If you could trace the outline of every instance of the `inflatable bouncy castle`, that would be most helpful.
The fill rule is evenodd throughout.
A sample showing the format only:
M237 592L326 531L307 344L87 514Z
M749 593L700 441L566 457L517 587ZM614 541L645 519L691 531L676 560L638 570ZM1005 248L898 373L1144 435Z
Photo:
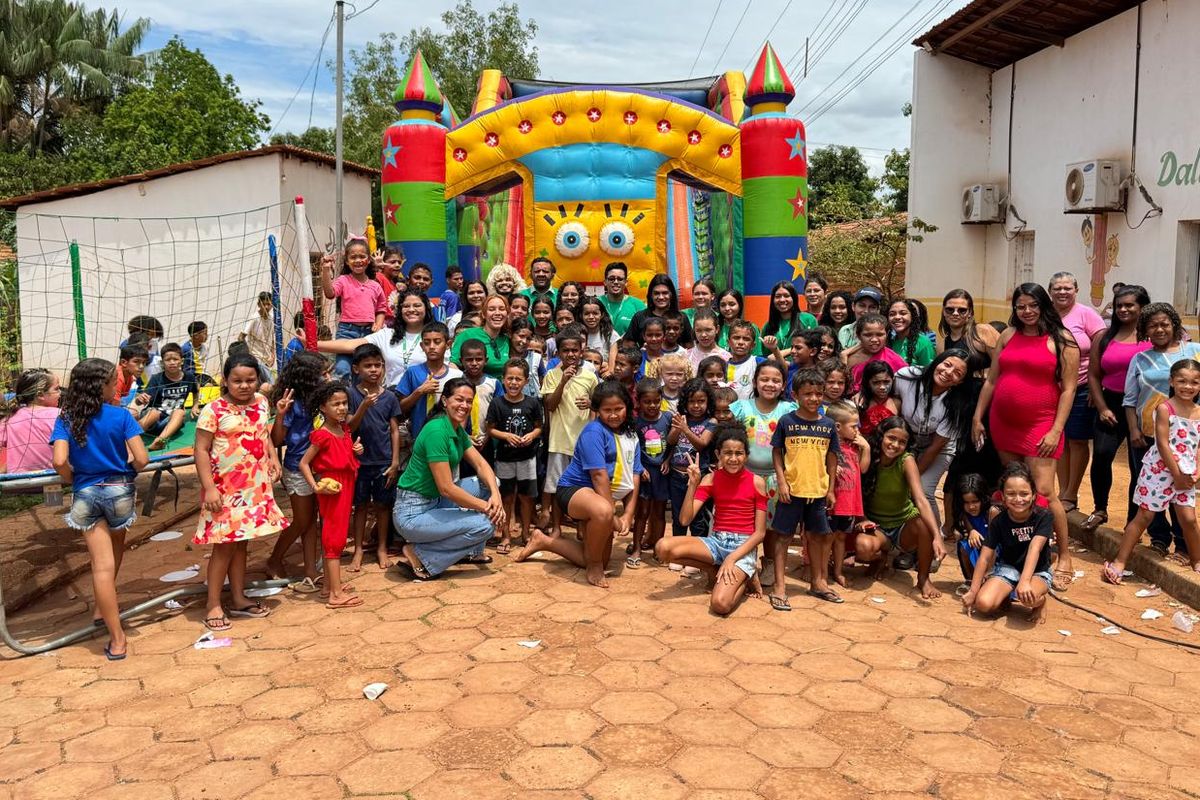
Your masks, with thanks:
M629 292L642 298L654 273L670 274L681 291L681 305L690 305L690 287L704 277L746 294L746 316L761 322L766 319L770 288L780 280L791 280L802 294L807 262L807 156L804 125L785 111L795 89L769 43L760 54L749 80L739 71L710 78L652 84L588 85L510 79L495 70L484 70L471 115L462 121L444 98L421 52L416 52L394 97L400 117L382 137L382 200L385 242L403 247L409 262L423 261L434 269L433 298L443 290L445 266L456 263L467 276L485 279L492 264L509 262L524 274L533 257L546 256L556 265L555 285L572 279L600 291L605 264L620 260L629 267Z

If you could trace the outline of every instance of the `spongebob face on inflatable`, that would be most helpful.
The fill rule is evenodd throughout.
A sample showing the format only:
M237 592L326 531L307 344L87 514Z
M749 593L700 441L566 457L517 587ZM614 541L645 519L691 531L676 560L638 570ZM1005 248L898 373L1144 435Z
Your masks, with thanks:
M654 242L655 232L655 204L653 200L619 200L564 203L535 203L533 216L535 221L534 251L552 259L556 264L558 281L575 280L587 285L602 285L605 265L615 261L623 261L629 268L629 292L641 295L656 271Z

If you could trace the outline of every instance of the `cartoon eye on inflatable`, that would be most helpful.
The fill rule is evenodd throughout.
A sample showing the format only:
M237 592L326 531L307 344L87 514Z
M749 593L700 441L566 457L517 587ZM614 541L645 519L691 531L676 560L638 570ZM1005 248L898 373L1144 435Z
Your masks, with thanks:
M575 258L584 254L589 246L589 234L585 225L578 221L571 221L563 224L558 230L555 236L555 246L559 253L568 258Z
M600 247L606 253L612 256L625 256L632 251L635 239L634 233L631 227L623 221L611 221L602 226L600 230Z

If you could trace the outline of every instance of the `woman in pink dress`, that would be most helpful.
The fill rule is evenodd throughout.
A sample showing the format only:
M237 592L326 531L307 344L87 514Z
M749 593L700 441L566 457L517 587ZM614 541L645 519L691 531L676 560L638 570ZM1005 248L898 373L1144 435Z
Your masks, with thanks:
M1069 587L1074 575L1070 556L1066 513L1055 489L1056 462L1062 455L1064 444L1063 433L1074 399L1080 354L1074 339L1064 326L1045 289L1038 284L1024 283L1013 292L1010 326L1001 336L974 414L972 434L977 446L981 446L985 433L983 418L987 412L992 437L1002 464L1023 460L1033 473L1036 492L1048 499L1053 518L1058 554L1054 575L1054 587L1061 591Z

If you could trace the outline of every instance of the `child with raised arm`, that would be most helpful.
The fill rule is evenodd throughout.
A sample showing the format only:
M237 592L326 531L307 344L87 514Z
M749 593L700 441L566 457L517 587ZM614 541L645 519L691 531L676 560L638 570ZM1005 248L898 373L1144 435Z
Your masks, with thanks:
M539 526L551 525L550 535L555 538L561 535L562 510L561 504L554 502L560 479L570 463L580 434L589 421L592 404L591 395L598 383L594 370L582 363L584 336L581 329L573 326L557 336L557 350L561 363L546 373L542 383L542 398L549 420L548 458L542 505L544 517L549 510L550 520L543 519ZM631 412L628 423L632 426L633 416Z
M387 305L384 289L376 279L376 275L366 239L354 238L345 246L344 263L340 274L335 280L332 273L334 261L332 254L322 258L320 273L323 293L326 299L341 301L340 314L335 339L360 339L384 327ZM351 369L350 359L344 355L338 355L334 373L343 378L348 377Z
M140 427L127 411L114 405L119 371L110 361L92 358L79 362L71 371L69 383L61 398L59 415L49 439L53 449L53 467L74 492L65 524L82 533L90 557L95 605L93 625L105 625L111 637L103 652L109 661L125 659L128 647L121 622L115 582L124 551L125 532L136 519L134 478L149 460L140 436Z
M771 527L775 532L773 554L774 578L771 605L777 611L791 610L786 594L785 577L788 548L794 535L806 534L811 559L810 596L832 603L845 602L828 584L828 564L832 550L832 533L827 512L834 505L838 465L837 431L833 422L820 413L824 379L820 372L809 369L798 372L793 383L793 395L798 401L798 406L779 420L771 439L778 494L775 512Z
M713 533L709 536L664 538L656 546L656 557L663 562L676 562L699 569L708 574L712 587L710 611L721 616L731 614L748 590L752 597L761 596L761 590L756 575L758 545L764 540L767 523L767 489L765 480L745 468L748 456L748 441L744 430L732 426L721 429L716 435L717 470L702 477L698 453L690 454L687 472L687 489L679 515L684 525L690 523L710 498L714 503Z
M263 618L270 613L264 605L244 595L248 541L280 533L289 523L274 499L272 485L282 472L270 435L270 403L259 392L258 362L249 354L227 358L223 368L223 395L205 407L197 423L195 449L197 474L201 485L203 502L193 544L213 546L207 570L207 607L204 625L211 631L225 631L231 627L228 617ZM226 577L229 581L231 603L227 612L222 606L221 596Z
M402 413L397 395L383 385L386 368L381 348L373 344L367 343L357 346L352 357L352 369L357 382L348 387L352 430L363 447L353 491L355 509L353 519L354 555L348 569L351 573L360 571L363 559L366 520L374 515L377 541L376 558L381 570L389 567L388 534L397 480L400 472L401 442L399 423ZM358 413L365 406L365 414Z
M552 552L585 569L588 582L602 588L609 588L605 569L611 557L614 534L628 532L635 516L640 475L640 449L633 423L633 401L616 381L605 381L597 386L591 397L591 410L596 416L579 434L573 456L560 478L555 496L558 508L579 523L582 542L532 531L529 543L514 556L518 562L541 550ZM617 500L624 503L623 515L614 514Z
M1013 462L1005 469L1000 480L1003 508L991 522L968 592L962 596L962 603L968 614L976 610L986 614L998 612L1014 598L1030 610L1030 619L1041 623L1045 621L1045 601L1053 580L1048 543L1053 531L1052 514L1046 509L1036 507L1033 480L1027 466L1021 462Z
M362 605L363 600L342 585L340 559L347 540L353 497L350 487L355 484L363 445L351 438L349 415L349 392L344 384L334 381L320 387L311 401L321 415L321 425L312 431L310 446L300 461L300 471L317 498L321 517L321 542L323 551L325 584L320 596L327 598L327 608L344 609ZM377 396L369 396L360 406L357 414L359 422ZM321 476L318 480L313 470Z
M529 542L534 500L537 496L537 453L544 425L544 412L540 399L524 394L529 372L528 363L515 356L506 363L503 373L503 392L492 400L486 415L486 430L495 443L495 458L494 467L507 519L520 519L522 544ZM497 554L506 555L512 550L510 528L505 525L497 549ZM520 510L515 517L514 510Z
M1156 514L1171 507L1182 531L1187 548L1186 556L1193 571L1200 572L1200 534L1196 514L1196 487L1200 473L1197 450L1200 445L1200 406L1196 402L1200 389L1200 362L1186 357L1174 363L1169 372L1169 397L1158 405L1154 412L1156 446L1146 451L1133 495L1138 507L1136 515L1126 526L1116 557L1104 565L1102 577L1106 583L1121 585L1125 565L1135 546Z

